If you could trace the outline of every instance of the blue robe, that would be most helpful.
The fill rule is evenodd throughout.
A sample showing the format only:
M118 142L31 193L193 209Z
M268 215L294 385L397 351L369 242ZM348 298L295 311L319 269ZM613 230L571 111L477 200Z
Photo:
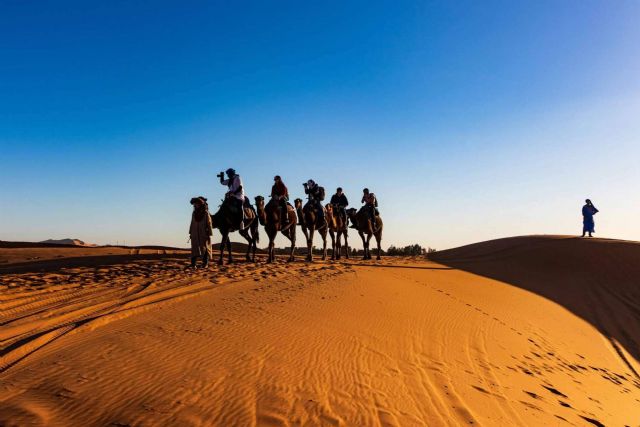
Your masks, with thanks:
M591 233L595 232L594 215L599 211L595 207L587 205L582 207L583 223L583 233Z

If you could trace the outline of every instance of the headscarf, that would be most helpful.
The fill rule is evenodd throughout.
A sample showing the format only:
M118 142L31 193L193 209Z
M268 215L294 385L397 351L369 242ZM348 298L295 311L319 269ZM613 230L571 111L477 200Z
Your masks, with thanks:
M207 199L202 196L192 198L190 202L192 205L196 205L196 203L200 202L198 206L195 207L193 214L194 219L199 222L203 219L208 212L208 208Z

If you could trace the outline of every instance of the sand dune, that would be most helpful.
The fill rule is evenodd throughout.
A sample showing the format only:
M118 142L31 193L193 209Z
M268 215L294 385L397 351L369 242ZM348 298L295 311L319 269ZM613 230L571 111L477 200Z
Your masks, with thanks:
M183 270L184 258L142 259L111 265L68 267L59 270L2 274L1 314L0 425L388 425L638 425L640 414L640 384L636 349L638 292L633 287L640 244L623 242L531 237L483 243L438 254L438 263L417 259L389 259L379 262L241 264L192 272Z
M61 239L48 239L37 243L52 244L60 244L65 245L82 246L93 247L97 246L96 244L88 243L83 241L79 239L68 238L65 238Z
M532 292L556 302L596 327L607 337L623 359L627 360L627 354L631 355L629 368L638 373L631 360L640 361L640 243L605 239L586 239L563 236L540 236L509 238L480 243L435 254L432 258L457 268L514 285Z

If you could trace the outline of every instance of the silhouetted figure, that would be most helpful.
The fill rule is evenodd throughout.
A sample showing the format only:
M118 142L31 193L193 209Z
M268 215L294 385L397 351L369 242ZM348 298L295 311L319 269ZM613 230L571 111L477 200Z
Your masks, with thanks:
M586 204L582 207L583 223L583 230L582 237L584 237L587 232L589 237L593 237L592 235L595 231L594 215L599 212L592 203L590 199L586 199Z
M305 192L308 196L308 203L316 208L318 217L320 218L320 223L325 221L324 209L321 203L324 199L325 196L324 191L324 187L319 186L314 180L310 179L305 183L303 185Z
M228 191L225 195L225 202L229 202L235 211L238 213L235 225L237 229L242 231L244 228L244 221L245 217L244 212L244 208L248 204L248 200L245 196L244 188L241 178L232 167L226 170L227 178L225 181L224 174L222 171L216 176L220 179L220 183L228 187Z
M334 207L335 211L343 218L345 223L347 222L346 208L349 204L348 200L341 187L338 187L335 194L331 198L330 202Z
M278 203L280 210L280 217L284 226L286 226L289 222L287 211L287 204L289 197L288 189L279 175L274 176L274 183L272 187L271 194L271 198L276 199Z
M211 238L212 234L212 221L209 212L206 198L201 197L192 198L190 202L194 209L192 215L189 232L191 243L191 267L195 269L197 257L202 257L202 268L208 267L209 260L212 254Z

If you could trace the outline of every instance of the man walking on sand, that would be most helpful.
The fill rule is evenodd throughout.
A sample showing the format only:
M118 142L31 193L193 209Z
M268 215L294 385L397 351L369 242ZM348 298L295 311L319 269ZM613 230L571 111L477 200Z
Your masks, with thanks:
M193 211L190 224L189 233L191 244L191 268L196 268L196 262L198 257L202 257L202 267L207 268L212 252L211 237L213 233L211 217L208 210L207 199L201 196L192 198L190 202L193 207Z

